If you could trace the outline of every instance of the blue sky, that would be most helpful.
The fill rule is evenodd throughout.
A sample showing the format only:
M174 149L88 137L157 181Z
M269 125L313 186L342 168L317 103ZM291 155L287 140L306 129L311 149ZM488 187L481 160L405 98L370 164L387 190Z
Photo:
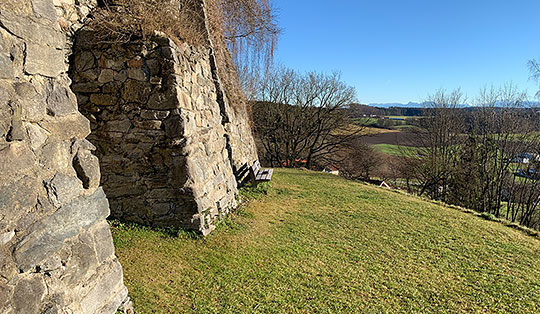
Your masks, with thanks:
M512 82L533 96L538 85L529 79L527 60L540 58L540 0L456 0L448 1L430 0L332 0L273 0L278 12L279 22L283 30L276 55L275 61L288 67L303 71L313 70L323 72L336 70L342 73L344 81L356 88L359 102L364 103L377 103L421 101L440 88L451 89L460 87L469 99L474 99L481 87Z

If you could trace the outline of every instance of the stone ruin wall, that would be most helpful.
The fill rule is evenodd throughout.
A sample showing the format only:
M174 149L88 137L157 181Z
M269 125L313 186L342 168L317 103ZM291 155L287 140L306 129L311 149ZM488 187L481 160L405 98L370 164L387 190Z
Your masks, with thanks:
M213 230L215 221L236 207L237 184L232 169L227 143L227 134L222 121L222 113L217 100L216 85L212 77L208 49L191 47L187 44L178 45L162 35L146 41L108 44L96 44L92 34L83 32L78 35L72 65L73 89L77 95L80 110L92 123L92 133L88 139L98 147L97 153L101 162L102 182L111 204L112 215L121 219L156 226L173 226L196 230L206 234Z
M66 55L70 50L66 35L80 24L79 15L89 11L91 7L74 4L72 0L1 0L0 4L0 313L115 313L127 296L127 290L123 283L122 269L115 255L111 232L105 219L109 214L109 204L99 183L100 178L98 160L92 153L95 147L85 139L90 132L90 123L77 109L75 94L71 93Z
M147 224L174 225L210 233L216 219L236 206L237 183L233 176L257 159L250 127L243 110L232 109L226 97L219 97L221 86L212 62L212 52L183 45L179 48L165 38L126 46L138 48L115 55L113 47L91 52L92 58L82 50L71 57L72 75L78 79L73 86L79 96L80 108L92 123L78 109L76 96L72 91L67 58L72 52L72 36L82 25L82 21L97 4L97 0L1 0L0 5L0 313L115 313L118 307L131 312L121 267L116 257L109 227L105 219L110 213L106 192L110 194L113 213L119 217ZM119 97L115 106L104 105L107 97ZM97 83L92 89L84 89L82 84ZM103 158L101 174L97 154ZM122 152L114 158L107 152ZM103 175L104 189L99 185ZM117 58L125 58L120 66ZM98 147L87 140L88 135ZM109 184L117 182L113 189Z

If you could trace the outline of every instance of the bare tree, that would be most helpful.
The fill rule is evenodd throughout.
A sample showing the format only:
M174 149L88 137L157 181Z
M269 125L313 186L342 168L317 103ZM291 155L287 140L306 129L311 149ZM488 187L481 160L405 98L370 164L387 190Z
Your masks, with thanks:
M530 73L530 78L536 80L534 81L540 82L540 63L536 60L530 60L528 64ZM536 97L540 98L540 88L536 94Z
M464 121L459 107L465 100L459 89L449 93L444 90L440 90L426 100L425 116L420 122L420 127L413 130L412 146L418 147L418 151L404 152L408 157L406 162L415 164L414 171L420 187L419 195L427 194L434 199L447 201L452 176L457 162L458 150L461 149L462 135L465 130ZM420 159L419 163L414 159Z
M311 167L317 162L329 162L332 156L338 156L337 151L341 149L350 137L354 136L357 132L348 132L346 129L349 124L343 108L355 100L355 89L342 82L339 73L325 74L311 72L303 75L289 69L280 67L269 72L261 83L257 97L260 101L254 105L254 122L257 134L261 141L267 160L274 166L280 165L295 166L298 160L305 160L306 167Z
M347 178L356 179L360 178L369 180L374 170L382 164L381 158L382 158L381 154L376 151L371 147L363 143L360 136L352 138L345 153L345 157L340 163L340 173Z
M414 169L411 175L419 182L419 194L426 194L433 198L492 214L498 217L502 216L527 226L536 226L538 222L540 199L540 173L536 171L540 165L540 143L538 110L526 107L526 94L520 91L513 85L509 84L500 88L486 88L482 90L474 108L465 109L457 107L463 100L459 91L450 94L440 91L430 98L425 118L420 123L421 127L415 135L416 145L420 146L420 156L406 159L410 169ZM534 162L519 166L519 155L533 156ZM522 175L515 177L516 167Z
M520 91L512 84L499 88L482 89L478 102L479 109L474 112L472 122L471 141L477 151L478 159L477 163L481 166L479 170L478 201L475 207L477 211L487 212L499 216L504 197L505 191L512 178L511 166L513 158L523 152L527 151L531 143L529 119L525 116L524 103L526 99L526 94Z

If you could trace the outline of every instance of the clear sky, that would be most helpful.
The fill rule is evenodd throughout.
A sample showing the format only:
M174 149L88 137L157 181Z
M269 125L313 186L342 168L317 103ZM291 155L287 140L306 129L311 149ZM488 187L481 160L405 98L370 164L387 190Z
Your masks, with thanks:
M540 58L540 0L319 0L273 0L283 32L274 61L301 71L340 71L348 84L356 88L360 103L419 102L440 88L451 89L460 87L469 99L474 99L481 87L511 82L534 95L538 85L529 80L527 60Z

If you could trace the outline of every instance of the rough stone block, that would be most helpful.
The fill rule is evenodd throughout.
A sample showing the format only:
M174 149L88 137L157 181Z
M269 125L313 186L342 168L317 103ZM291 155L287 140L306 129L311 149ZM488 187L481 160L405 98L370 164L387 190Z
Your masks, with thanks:
M37 195L39 192L39 188L36 182L29 177L26 177L7 185L0 186L0 218L2 218L0 222L0 228L2 229L8 227L7 222L12 224L19 219L35 208L37 201Z
M128 72L128 78L140 81L147 81L147 76L143 69L139 68L129 68L127 74Z
M62 207L56 212L33 225L29 231L29 234L20 241L16 247L14 254L17 265L23 272L31 269L59 250L63 245L64 241L77 235L81 229L87 229L93 225L104 220L109 214L109 206L105 194L100 187L95 193L90 196L79 197L70 203Z
M92 69L96 67L95 60L95 58L92 52L88 51L81 51L74 55L74 63L73 61L74 69L78 72L84 72L88 70Z
M55 28L38 23L29 18L14 14L3 10L0 14L0 22L8 31L16 36L28 41L30 45L35 44L59 49L63 48L65 41L65 35ZM46 55L42 55L44 58ZM61 59L63 62L63 57Z
M63 50L59 50L55 48L47 46L32 44L28 44L26 54L25 71L29 74L40 74L49 77L56 77L67 70L65 62L65 54Z
M71 161L72 157L70 151L70 146L68 141L62 141L52 140L47 143L43 146L39 162L40 167L45 171L50 172L56 172L60 170L64 170L65 172L69 172L71 165Z
M175 138L182 137L184 134L185 125L182 116L178 115L172 115L166 119L163 123L164 123L164 125L167 137L171 138Z
M86 83L81 83L73 84L71 88L74 92L85 93L96 93L100 91L99 86L96 82L84 82Z
M117 104L119 99L115 96L110 94L92 94L90 97L90 101L94 104L100 106L113 106Z
M26 123L26 128L28 136L30 143L30 147L35 151L41 148L46 141L48 137L48 135L46 131L37 125L30 123Z
M96 148L92 143L85 139L77 139L73 141L73 143L71 149L72 154L77 154L79 150L94 151L96 150Z
M11 304L11 300L13 293L13 288L8 286L8 285L1 282L0 283L0 312L4 313L8 313L11 312L7 309L12 308Z
M32 5L34 12L36 16L41 17L47 19L51 21L56 21L57 17L56 12L56 10L52 1L48 0L31 0Z
M81 305L82 313L108 313L99 311L104 305L113 302L117 309L121 305L122 301L127 297L127 293L121 293L126 289L123 285L122 270L120 264L116 262L111 264L109 269L107 270L106 275L102 276L92 289L81 301ZM103 291L108 291L109 293L104 299ZM118 296L119 292L122 295Z
M112 94L119 95L120 92L122 88L122 83L117 81L112 81L114 82L110 82L103 85L101 91L104 93L108 94Z
M79 150L74 159L73 164L79 178L82 182L85 189L94 189L98 187L100 182L100 172L99 161L97 157L92 154L88 151L84 150Z
M175 94L171 90L162 91L156 88L150 96L150 98L147 103L147 109L164 110L169 110L179 108L180 104Z
M10 129L11 129L12 115L13 113L12 108L7 102L8 96L2 93L2 91L0 88L0 141L5 140Z
M114 80L120 82L124 82L126 81L128 77L127 75L127 71L123 70L120 71L115 73L114 78Z
M52 137L64 140L70 140L74 138L82 139L87 137L91 132L89 120L82 115L78 113L67 116L61 117L49 118L40 122L39 125L50 133Z
M98 78L98 82L102 84L109 83L107 82L111 82L114 80L115 72L111 69L103 69L100 74Z
M71 255L63 262L64 266L63 273L63 282L69 286L77 286L86 281L88 281L88 277L91 273L91 269L96 267L98 264L95 248L96 243L91 242L90 244L80 240L71 245L70 250ZM83 234L81 234L80 239Z
M17 313L38 313L42 302L45 296L46 290L46 286L42 276L39 274L30 274L25 278L19 281L15 289L13 297L13 305Z
M2 282L9 281L19 273L17 268L11 256L11 252L8 251L6 246L2 245L0 248L0 287ZM0 309L2 309L2 301L0 301ZM0 292L0 300L2 294Z
M148 120L144 121L135 121L135 127L145 130L160 130L162 125L162 121L158 120Z
M109 131L111 132L128 133L132 126L132 124L129 120L125 119L127 120L120 120L108 121L106 124L105 128Z
M6 184L24 176L32 171L36 165L34 155L26 143L13 142L6 147L0 147L0 169L0 184Z
M77 112L76 101L76 96L67 88L63 86L59 86L55 84L53 90L49 94L47 98L47 110L50 115L55 116L61 117L73 114Z
M72 177L62 174L57 174L50 182L46 183L46 186L49 197L49 199L54 206L60 207L70 202L77 197L83 192L83 187L82 183L78 178Z
M14 69L13 64L9 56L4 54L0 54L0 79L4 79L13 78L14 76Z
M148 83L130 79L124 84L124 88L122 92L122 97L125 101L130 102L146 103L151 91L151 87Z
M168 117L170 113L168 112L170 111L150 110L142 110L140 116L142 117L140 118L151 120L162 120Z
M94 242L97 244L96 249L96 253L99 264L103 264L106 261L114 257L115 250L112 239L112 236L109 225L106 221L104 221L96 225L94 233Z

